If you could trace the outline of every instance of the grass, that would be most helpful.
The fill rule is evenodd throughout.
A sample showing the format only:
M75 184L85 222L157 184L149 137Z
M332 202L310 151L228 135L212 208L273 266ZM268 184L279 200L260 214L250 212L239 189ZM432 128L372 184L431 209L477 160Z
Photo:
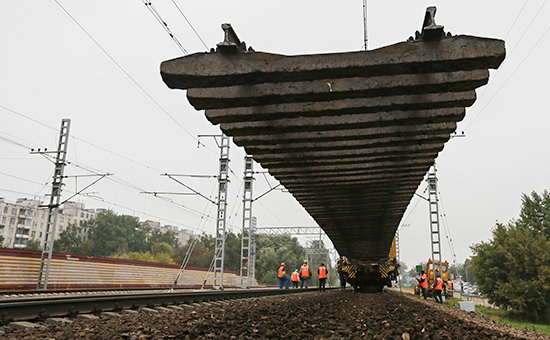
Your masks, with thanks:
M522 329L550 335L550 325L544 324L539 324L528 321L520 316L503 309L498 309L476 305L475 313L480 316L498 323L507 325L518 329ZM444 305L454 308L458 308L458 302L463 301L462 299L446 298ZM419 298L422 297L414 295Z
M526 320L520 316L514 315L510 312L506 310L501 309L497 309L481 306L476 306L476 314L499 323L503 324L508 325L515 328L533 331L544 334L550 334L550 325L544 324L539 324L531 322Z

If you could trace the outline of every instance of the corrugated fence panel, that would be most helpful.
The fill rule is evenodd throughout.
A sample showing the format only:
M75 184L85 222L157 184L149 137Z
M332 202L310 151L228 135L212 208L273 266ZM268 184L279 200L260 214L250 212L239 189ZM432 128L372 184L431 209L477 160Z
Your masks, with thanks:
M167 287L171 286L179 270L179 266L145 262L64 254L55 254L52 258L48 285L51 289L90 288L99 288L104 287L113 288L136 287ZM34 289L38 280L41 252L9 249L0 249L0 291ZM193 286L202 285L207 272L204 268L189 267L183 274L177 283L181 286ZM237 286L239 282L239 277L237 273L232 271L224 271L224 287ZM207 281L207 285L212 285L214 276L210 275Z

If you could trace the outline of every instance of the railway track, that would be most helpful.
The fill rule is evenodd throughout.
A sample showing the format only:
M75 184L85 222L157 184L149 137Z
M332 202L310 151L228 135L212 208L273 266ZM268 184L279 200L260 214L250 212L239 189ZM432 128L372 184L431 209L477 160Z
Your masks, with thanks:
M93 292L93 294L79 295L61 295L37 293L23 297L0 300L0 325L5 325L15 321L26 321L43 320L55 317L75 317L81 314L90 314L99 315L104 312L120 312L124 310L138 310L142 308L150 308L176 306L186 304L235 299L252 298L277 295L298 294L316 290L315 288L303 289L271 289L232 290L176 291L169 293L164 290L160 292L147 291L138 293L128 291L115 294L111 292Z

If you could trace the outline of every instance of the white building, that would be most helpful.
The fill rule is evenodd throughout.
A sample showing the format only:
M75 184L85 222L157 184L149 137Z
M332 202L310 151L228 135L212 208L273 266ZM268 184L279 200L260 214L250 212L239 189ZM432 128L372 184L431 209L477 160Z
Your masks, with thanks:
M48 218L48 208L43 205L43 201L32 199L20 198L14 203L6 202L4 198L0 198L0 225L4 226L0 231L0 236L4 236L3 246L10 248L20 249L24 248L29 240L39 240L43 248ZM58 239L61 232L71 224L75 224L79 225L80 221L84 221L96 217L96 211L89 209L85 209L84 203L68 202L62 205L59 210L55 238Z
M175 235L178 245L181 246L187 244L188 240L194 235L193 231L186 230L186 229L179 230L178 226L173 226L169 225L161 226L160 222L148 220L144 222L144 223L150 226L154 232L156 230L164 233L168 231L172 231Z

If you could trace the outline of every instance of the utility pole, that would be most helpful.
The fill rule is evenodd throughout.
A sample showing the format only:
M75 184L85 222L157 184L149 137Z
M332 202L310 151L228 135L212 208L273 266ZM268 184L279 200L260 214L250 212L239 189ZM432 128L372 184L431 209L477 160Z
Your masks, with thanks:
M240 283L240 289L249 289L252 283L253 283L251 267L256 263L252 258L255 257L255 251L253 252L255 245L255 236L253 231L252 204L252 192L254 178L253 165L253 157L247 155L244 159L244 179L243 206L243 221L241 241Z
M215 246L214 261L214 272L213 289L223 290L223 281L224 259L225 250L226 228L227 189L229 181L228 177L229 163L229 139L226 135L222 134L220 138L220 142L219 146L220 150L220 166L218 180L219 185L218 206Z
M63 174L66 163L66 158L70 123L70 119L63 119L61 125L58 147L56 153L55 167L53 176L52 189L50 197L50 203L47 205L48 209L48 216L45 236L45 240L42 253L38 280L36 290L47 290L54 240L58 215L58 211L63 184ZM41 152L39 149L37 153L46 153L47 151Z
M430 169L427 180L428 184L428 188L430 217L430 228L431 240L433 268L434 278L434 283L436 276L436 269L441 270L441 258L439 218L438 205L437 184L436 169L434 164Z
M363 12L364 30L364 50L367 51L368 45L368 41L367 22L367 0L363 0Z

